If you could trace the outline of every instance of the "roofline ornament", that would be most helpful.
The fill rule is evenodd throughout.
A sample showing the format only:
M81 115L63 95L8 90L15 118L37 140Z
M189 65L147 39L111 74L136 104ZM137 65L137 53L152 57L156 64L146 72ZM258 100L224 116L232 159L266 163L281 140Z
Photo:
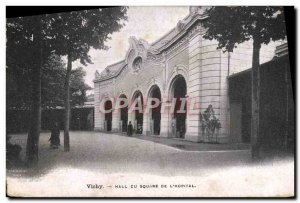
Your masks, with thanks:
M126 58L125 60L131 72L136 74L141 70L143 66L143 62L145 61L147 57L147 53L149 48L149 44L145 40L141 39L137 40L136 37L133 36L129 38L130 47L128 51L127 50Z

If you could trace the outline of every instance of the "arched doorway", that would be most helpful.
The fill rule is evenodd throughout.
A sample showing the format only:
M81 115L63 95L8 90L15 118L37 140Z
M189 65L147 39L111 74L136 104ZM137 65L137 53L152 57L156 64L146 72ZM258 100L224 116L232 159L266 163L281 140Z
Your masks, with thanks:
M111 131L112 129L112 103L109 99L108 101L106 101L104 105L105 109L105 125L106 131Z
M150 125L151 133L154 135L160 135L161 119L161 103L160 104L156 107L151 109L150 114ZM150 91L149 98L156 98L161 102L161 94L159 87L156 85L154 85L151 89ZM151 105L154 105L155 100L154 102L153 100Z
M134 116L134 120L133 118L134 124L133 122L134 126L135 132L137 134L142 134L143 132L143 97L141 92L140 91L136 91L133 96L132 103L133 104L135 104Z
M123 132L127 132L128 115L128 105L126 105L126 106L120 109L120 118L121 124L120 122L121 127L121 131ZM127 99L127 97L123 94L119 96L121 97L119 98L123 98L122 99L120 102L120 106L123 106L125 103L124 99L128 100ZM126 102L127 104L129 103L127 102Z
M184 102L181 98L185 98L185 97L187 93L187 87L186 82L183 76L181 75L177 75L173 80L172 91L171 91L173 99L174 98L176 98L176 103L172 118L172 125L173 137L182 138L186 137L185 136L186 130L186 121L187 111L186 113L187 108L186 101L184 107L184 111L180 111L181 107L181 103Z

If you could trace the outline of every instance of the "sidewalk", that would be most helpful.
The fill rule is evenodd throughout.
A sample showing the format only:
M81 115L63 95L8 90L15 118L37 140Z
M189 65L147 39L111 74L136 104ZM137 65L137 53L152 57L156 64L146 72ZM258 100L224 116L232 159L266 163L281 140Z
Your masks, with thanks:
M251 145L247 143L229 143L225 144L221 143L217 144L211 143L198 143L185 140L181 139L171 138L159 137L152 135L151 136L141 135L134 134L132 137L138 139L150 141L161 144L176 148L187 151L227 151L240 150L247 151L251 149L250 147ZM127 134L125 133L113 133L115 134L123 136L127 136Z

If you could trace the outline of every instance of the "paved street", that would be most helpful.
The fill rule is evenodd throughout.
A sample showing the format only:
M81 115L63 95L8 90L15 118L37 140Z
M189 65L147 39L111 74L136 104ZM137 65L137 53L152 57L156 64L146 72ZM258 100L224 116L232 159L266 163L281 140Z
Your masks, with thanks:
M250 153L249 149L223 151L224 147L219 153L212 144L198 144L194 143L169 139L168 141L163 144L142 139L112 134L106 134L98 132L84 132L76 131L70 133L70 141L71 149L70 153L63 152L63 132L61 132L61 142L62 146L58 150L50 149L48 140L51 133L42 133L40 137L40 158L39 169L46 170L58 165L62 165L80 168L85 168L89 169L93 168L110 172L119 171L121 166L122 171L127 172L139 172L154 173L166 175L185 175L189 174L194 175L201 173L203 168L224 166L231 165L240 165L244 163L250 162ZM169 147L175 143L190 146L197 146L201 149L201 145L207 150L199 152L196 151L190 152L183 149L179 149L175 147ZM26 135L19 134L12 137L12 142L21 144L23 149L25 149L26 139ZM26 150L22 150L22 157L24 158Z
M188 196L202 195L206 196L225 195L240 195L244 186L250 188L249 195L254 195L257 187L264 196L274 192L285 192L285 195L293 189L293 159L282 162L252 163L250 159L250 151L246 149L240 150L195 151L184 150L147 140L112 134L106 134L98 132L78 132L70 132L71 152L63 152L63 146L56 150L49 148L49 141L50 133L42 133L40 137L40 158L38 170L22 172L22 178L18 178L21 172L8 171L8 183L13 183L23 189L16 191L11 187L12 194L21 194L40 183L40 189L30 193L35 196L44 195L55 196L59 195L78 196L103 196L107 195L130 196L138 196L153 195L153 191L137 191L133 194L124 191L112 190L107 191L103 190L95 191L86 188L86 184L101 182L109 188L122 183L163 183L170 182L196 184L196 189L183 192ZM12 136L12 142L21 144L23 148L22 153L23 158L25 154L26 135L20 134ZM177 190L171 190L167 195L160 190L157 194L166 195L180 196ZM280 184L272 185L274 181L284 181ZM259 185L254 181L263 180ZM61 131L61 143L63 143L63 135ZM241 188L237 183L242 184ZM273 178L278 176L278 180Z

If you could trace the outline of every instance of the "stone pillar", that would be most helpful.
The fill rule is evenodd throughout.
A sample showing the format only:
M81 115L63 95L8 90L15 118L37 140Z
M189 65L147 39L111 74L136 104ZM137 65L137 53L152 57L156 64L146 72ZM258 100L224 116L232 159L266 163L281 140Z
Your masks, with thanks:
M163 114L162 112L161 116L160 131L160 137L169 137L169 115L165 113Z
M212 105L216 118L220 120L221 128L218 134L217 138L218 142L224 143L229 141L229 132L228 134L229 126L229 120L228 99L227 86L228 64L228 54L216 49L218 42L214 41L206 40L202 39L201 48L201 66L200 70L201 84L200 109L202 113L207 109L209 105Z
M94 99L95 103L94 112L94 129L95 131L99 131L103 130L103 125L104 119L103 121L103 116L100 111L100 88L99 84L95 83L94 86Z
M147 107L148 104L146 98L143 102L143 133L141 134L146 135L147 135L147 136L151 134L150 131L150 118L149 118L151 115L151 108L150 111ZM148 111L150 112L147 112Z
M134 130L134 111L131 111L130 106L128 108L128 119L127 123L128 121L127 126L129 123L130 121L133 127Z
M227 77L229 73L228 67L229 65L229 61L228 53L221 53L221 57L220 76L220 114L219 118L221 123L221 128L219 132L219 142L224 143L233 142L235 141L231 138L230 131L230 115L229 100L228 85L228 81Z
M95 127L94 125L94 130L99 131L104 131L104 114L100 112L99 113L99 108L95 108L95 118L94 123Z
M112 132L121 132L121 131L119 123L120 119L120 109L114 109L112 113Z
M189 41L189 75L187 87L187 95L189 102L196 99L196 107L193 107L193 113L188 112L187 117L187 130L185 138L188 140L199 142L204 141L204 135L202 135L202 128L201 124L200 113L203 113L209 105L212 105L216 117L220 120L221 126L218 136L218 142L228 142L229 132L229 122L228 99L227 86L228 64L228 54L216 49L218 42L203 39L202 36L203 30L200 28L198 33L193 36Z
M193 113L190 113L188 109L188 112L186 122L187 130L186 132L185 139L188 140L196 142L202 142L203 140L203 135L201 134L201 130L200 113L200 109L195 109L194 108Z
M146 135L150 135L149 123L150 121L149 117L149 113L144 112L143 115L143 132L142 134Z
M189 75L187 83L187 111L186 126L186 130L185 139L190 141L199 142L203 141L203 138L201 134L201 129L200 116L199 116L201 109L200 103L202 94L202 73L201 69L202 63L202 57L201 48L202 38L200 32L192 37L189 41Z
M104 125L105 115L104 113L100 111L100 105L99 96L97 99L95 96L95 100L94 117L94 130L97 131L104 131Z
M149 130L150 128L150 134L152 134L153 136L154 132L154 126L155 124L153 119L152 118L148 118L150 119L149 125L150 123L149 128L150 126Z

